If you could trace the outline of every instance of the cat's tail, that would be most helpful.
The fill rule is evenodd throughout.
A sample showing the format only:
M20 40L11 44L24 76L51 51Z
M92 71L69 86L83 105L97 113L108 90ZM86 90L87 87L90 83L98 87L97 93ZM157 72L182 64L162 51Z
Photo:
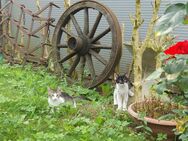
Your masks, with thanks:
M134 96L134 94L130 89L128 93L129 95L130 96Z

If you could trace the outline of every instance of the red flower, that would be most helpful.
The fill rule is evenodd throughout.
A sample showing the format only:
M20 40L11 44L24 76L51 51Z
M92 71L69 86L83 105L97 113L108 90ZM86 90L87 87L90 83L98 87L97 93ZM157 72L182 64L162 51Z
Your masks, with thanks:
M186 41L179 42L174 45L173 45L164 51L165 54L168 55L184 54L188 54L188 40L184 40Z

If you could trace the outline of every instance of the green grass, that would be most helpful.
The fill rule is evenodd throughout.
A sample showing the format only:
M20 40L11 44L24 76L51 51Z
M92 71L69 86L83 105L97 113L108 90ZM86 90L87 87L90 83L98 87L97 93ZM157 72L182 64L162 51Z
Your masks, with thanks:
M79 141L119 141L119 140L126 141L144 141L146 140L143 133L135 133L130 129L132 122L126 113L116 113L112 105L112 94L107 97L102 97L94 90L89 90L77 85L68 85L65 80L60 79L53 75L47 72L46 68L37 68L37 70L32 70L29 65L23 69L19 66L10 66L6 64L0 64L0 141L12 140L25 141L33 141L37 140L42 141ZM73 108L69 105L61 105L53 114L48 106L47 97L47 87L56 88L60 86L63 90L71 95L85 95L94 101L90 102L79 102L77 108Z

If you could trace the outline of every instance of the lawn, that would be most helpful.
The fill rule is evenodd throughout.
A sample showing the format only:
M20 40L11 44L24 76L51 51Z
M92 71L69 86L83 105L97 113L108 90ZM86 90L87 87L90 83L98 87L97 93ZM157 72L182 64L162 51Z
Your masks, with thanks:
M20 141L45 140L53 141L58 140L69 141L102 141L100 140L109 141L120 141L118 140L127 141L145 141L145 133L135 133L132 129L133 123L126 113L117 113L112 104L112 92L107 96L101 96L94 90L89 90L78 85L68 85L64 79L60 79L52 74L48 73L46 69L41 67L33 70L31 65L26 66L24 69L20 66L16 65L12 66L5 64L0 64L0 141L9 140L15 141L16 140ZM47 87L55 88L59 85L62 90L72 95L84 95L93 100L91 101L79 101L77 108L74 108L70 105L62 105L55 112L51 112L47 100Z

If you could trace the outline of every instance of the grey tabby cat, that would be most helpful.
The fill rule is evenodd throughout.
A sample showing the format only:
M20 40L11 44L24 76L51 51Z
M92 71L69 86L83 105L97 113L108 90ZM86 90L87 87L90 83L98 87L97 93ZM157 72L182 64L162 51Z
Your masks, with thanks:
M50 107L55 107L60 105L60 104L69 102L72 103L75 108L76 108L76 103L75 99L71 96L64 92L62 92L60 88L57 88L57 90L53 90L49 88L48 89L48 102Z

